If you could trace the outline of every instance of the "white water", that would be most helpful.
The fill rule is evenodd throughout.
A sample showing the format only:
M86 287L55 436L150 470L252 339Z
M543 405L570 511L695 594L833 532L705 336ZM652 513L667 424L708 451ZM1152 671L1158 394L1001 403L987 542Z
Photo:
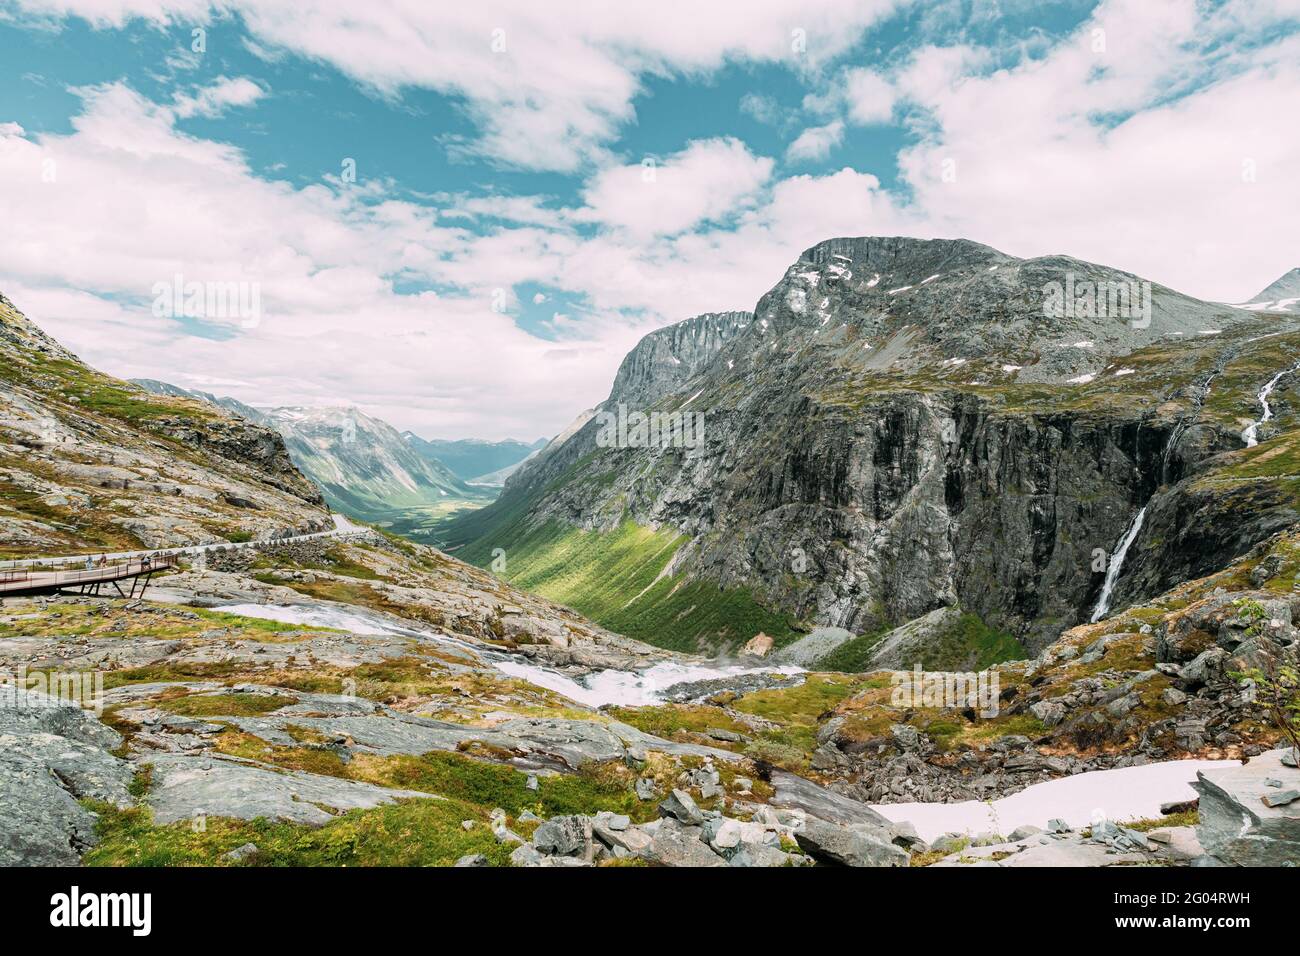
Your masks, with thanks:
M1141 528L1147 507L1144 505L1135 516L1122 538L1115 552L1110 558L1101 593L1090 622L1097 622L1106 614L1114 587L1118 580L1127 553Z
M678 683L714 679L754 673L796 674L804 671L797 666L761 667L691 665L664 661L641 671L606 669L575 679L551 669L528 663L518 657L489 649L445 635L403 626L384 616L356 608L344 608L324 604L304 603L292 605L233 604L216 607L216 611L295 624L334 628L360 634L394 634L425 637L471 651L502 673L559 693L577 702L594 707L605 705L640 706L661 702L666 689Z
M949 804L908 803L876 805L872 807L893 822L910 821L924 840L931 841L945 832L976 834L989 831L1006 835L1022 824L1044 827L1050 819L1059 818L1075 829L1102 818L1120 822L1159 817L1161 803L1188 800L1196 796L1190 785L1198 771L1239 766L1239 761L1180 760L1078 774L1034 785L1020 792L992 802L970 801Z
M1283 376L1300 369L1300 363L1289 368L1279 372L1262 387L1258 395L1258 399L1262 407L1262 417L1247 427L1242 433L1242 437L1248 447L1253 447L1258 444L1258 428L1273 417L1272 409L1268 401L1269 396Z

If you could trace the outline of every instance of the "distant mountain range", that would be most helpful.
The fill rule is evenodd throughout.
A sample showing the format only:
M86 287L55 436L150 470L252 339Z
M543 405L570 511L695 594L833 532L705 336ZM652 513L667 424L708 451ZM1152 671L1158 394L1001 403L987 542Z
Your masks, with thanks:
M320 487L327 502L337 510L356 518L388 526L400 532L418 534L426 521L462 507L477 507L491 501L504 478L484 473L512 469L545 441L530 446L518 441L494 442L472 440L428 442L409 432L401 433L386 422L351 407L254 407L235 399L154 380L134 380L139 387L158 395L197 399L279 432L294 464ZM444 448L458 467L453 469L433 452ZM481 475L484 480L468 481Z
M472 484L486 486L500 486L517 465L547 444L548 439L540 438L530 444L511 439L495 442L478 439L446 440L427 440L407 430L402 436L416 453L428 460L436 461L447 468L458 477Z

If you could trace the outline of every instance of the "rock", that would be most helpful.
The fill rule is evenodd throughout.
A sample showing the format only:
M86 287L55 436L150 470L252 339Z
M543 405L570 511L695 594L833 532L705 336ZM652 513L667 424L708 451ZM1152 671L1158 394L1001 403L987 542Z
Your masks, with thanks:
M643 801L647 801L654 800L658 795L658 791L654 782L651 778L641 777L635 782L635 792L638 798Z
M964 834L950 833L944 834L932 841L930 847L933 852L948 854L958 852L970 845L970 838Z
M607 811L602 811L596 814L595 821L608 829L612 831L624 831L630 826L630 818L625 815L617 814Z
M71 866L79 864L81 855L97 841L95 829L96 816L79 801L89 798L125 807L132 803L128 788L132 778L130 765L108 752L121 744L121 737L88 711L33 690L26 692L8 684L0 685L0 866Z
M1164 690L1161 696L1164 703L1170 706L1180 706L1184 704L1188 698L1187 694L1173 687L1169 687Z
M555 817L538 826L533 835L533 844L542 854L566 856L588 855L591 849L592 831L591 821L587 817L576 815Z
M705 732L707 736L713 739L728 742L743 743L750 739L744 735L724 728L708 728Z
M325 807L340 811L374 807L405 799L442 799L427 793L383 787L332 777L295 771L277 771L215 755L153 754L144 759L153 769L152 783L147 799L157 825L204 816L219 816L250 820L259 817L321 826L336 818Z
M1141 697L1136 693L1130 693L1109 702L1106 706L1106 710L1112 717L1122 717L1141 704Z
M1010 842L1016 842L1028 839L1033 836L1045 832L1042 828L1033 825L1025 824L1017 827L1012 831L1008 838Z
M774 643L772 638L764 633L760 632L747 642L740 650L740 655L761 658L765 658L772 650Z
M914 728L904 724L892 724L889 729L892 740L899 750L906 752L920 749L922 738L920 732Z
M860 825L848 827L808 817L803 827L795 831L795 839L803 850L818 861L857 867L895 867L908 865L911 856L904 850L890 842L888 829Z
M255 856L259 853L259 849L256 844L250 843L246 843L224 854L223 858L232 863L241 863Z
M805 859L805 858L788 854L777 848L769 845L748 843L740 845L727 859L727 865L734 867L784 867Z
M1002 835L987 831L975 835L971 840L971 845L978 847L995 845L1007 842Z
M700 825L703 821L703 816L692 797L686 791L674 788L666 799L659 806L660 817L671 817L689 825Z
M1058 818L1054 818L1048 821L1047 827L1048 833L1067 833L1071 831L1071 828L1065 821Z
M1273 808L1286 805L1296 801L1300 799L1300 790L1292 789L1270 793L1266 793L1260 798L1266 807ZM1271 785L1271 781L1266 785Z
M733 780L733 784L736 789L741 792L748 792L753 790L753 782L749 778L737 776Z
M1197 835L1207 854L1224 864L1243 866L1279 866L1300 860L1300 801L1270 807L1262 798L1277 792L1264 783L1269 778L1296 779L1297 774L1282 763L1283 750L1273 750L1257 756L1244 766L1199 772L1193 786L1200 796Z
M536 775L529 775L525 784L526 789L533 791L539 791L539 782Z
M1191 811L1197 809L1198 805L1198 799L1194 798L1193 799L1184 801L1165 802L1160 805L1160 811L1161 815L1169 815Z
M1199 654L1181 669L1180 677L1187 688L1196 688L1212 680L1222 676L1224 663L1228 656L1228 652L1221 647L1212 647Z
M1032 715L1039 719L1047 727L1052 727L1060 723L1065 717L1066 709L1060 702L1053 700L1046 700L1030 705L1029 709Z
M639 855L652 862L667 866L713 867L725 865L724 861L700 839L701 831L700 827L686 826L674 817L668 817L661 820L653 835L649 845L640 851Z
M526 843L519 846L511 853L510 860L513 865L522 867L539 866L543 865L545 858L536 848Z
M906 821L891 824L888 828L891 838L891 842L912 852L926 852L930 847L919 835L914 825Z
M856 636L851 631L837 627L817 627L803 637L772 654L771 658L774 663L791 664L810 669L822 658Z
M890 827L891 821L866 804L826 789L813 782L785 771L773 770L769 779L775 791L769 801L771 807L779 809L796 809L823 820L844 824L866 823L883 829Z
M456 867L484 867L489 866L489 862L485 856L481 854L471 854L459 857L454 865ZM517 853L523 846L514 851Z

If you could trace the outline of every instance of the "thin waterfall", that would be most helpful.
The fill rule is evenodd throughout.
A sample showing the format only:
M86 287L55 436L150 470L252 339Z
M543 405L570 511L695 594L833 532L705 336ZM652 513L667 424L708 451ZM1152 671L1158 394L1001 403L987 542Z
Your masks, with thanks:
M1113 591L1121 572L1126 555L1137 536L1143 523L1147 508L1145 504L1137 513L1123 535L1114 553L1109 560L1106 574L1101 593L1090 621L1096 622L1103 618L1109 609L1109 604Z
M1300 369L1300 362L1279 372L1263 386L1258 394L1258 399L1262 407L1262 415L1260 419L1254 422L1244 430L1241 436L1245 442L1247 447L1252 447L1258 444L1258 428L1273 417L1273 411L1267 399L1282 377Z

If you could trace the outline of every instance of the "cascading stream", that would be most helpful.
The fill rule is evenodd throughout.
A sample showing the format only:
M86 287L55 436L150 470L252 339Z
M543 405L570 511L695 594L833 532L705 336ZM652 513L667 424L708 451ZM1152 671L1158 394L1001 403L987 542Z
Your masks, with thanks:
M1148 505L1144 505L1137 513L1125 532L1109 562L1101 593L1090 621L1095 623L1103 618L1109 609L1110 599L1121 572L1126 555L1141 529Z
M1273 411L1268 401L1268 397L1277 385L1281 378L1300 369L1300 361L1294 365L1279 372L1262 387L1258 395L1258 399L1262 407L1262 415L1260 419L1254 422L1244 430L1241 436L1245 442L1247 447L1253 447L1258 444L1258 428L1273 418Z

